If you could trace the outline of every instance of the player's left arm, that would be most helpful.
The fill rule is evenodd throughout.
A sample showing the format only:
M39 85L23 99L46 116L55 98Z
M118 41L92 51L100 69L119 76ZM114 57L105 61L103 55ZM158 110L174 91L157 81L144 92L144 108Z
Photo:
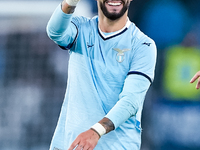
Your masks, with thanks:
M143 105L144 100L147 92L152 82L153 82L155 69L157 53L157 49L155 44L154 41L148 38L145 38L138 43L137 44L138 46L136 47L129 73L128 74L125 80L123 89L119 96L119 100L115 105L109 112L105 117L109 118L113 123L115 128L119 127L119 126L130 118L130 117L135 116L138 111Z

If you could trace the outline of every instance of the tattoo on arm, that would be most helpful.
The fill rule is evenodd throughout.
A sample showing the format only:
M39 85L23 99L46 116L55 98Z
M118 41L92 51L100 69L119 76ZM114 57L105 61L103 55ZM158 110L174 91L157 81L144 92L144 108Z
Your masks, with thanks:
M64 13L68 14L72 14L74 11L76 6L71 6L66 3L65 0L63 0L63 2L61 4L61 8Z
M109 119L105 117L103 119L98 122L106 129L106 133L107 133L115 129L113 122Z

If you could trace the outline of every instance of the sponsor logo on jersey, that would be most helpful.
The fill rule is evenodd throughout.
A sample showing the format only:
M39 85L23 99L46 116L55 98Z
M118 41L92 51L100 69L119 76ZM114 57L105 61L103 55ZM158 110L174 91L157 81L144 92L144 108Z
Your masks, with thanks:
M93 44L89 44L87 41L87 48L93 47L95 45Z
M152 43L150 43L145 42L141 44L145 45L150 46L151 44Z
M131 50L129 49L124 49L114 48L112 49L118 52L116 56L116 60L120 63L124 61L125 56L124 52Z

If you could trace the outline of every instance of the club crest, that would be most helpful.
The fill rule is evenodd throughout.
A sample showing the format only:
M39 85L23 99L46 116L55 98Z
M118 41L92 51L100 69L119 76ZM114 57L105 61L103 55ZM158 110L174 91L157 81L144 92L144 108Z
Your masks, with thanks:
M122 50L118 48L114 48L112 49L118 52L116 56L116 60L120 63L124 61L125 56L124 52L131 50L129 49L122 49Z

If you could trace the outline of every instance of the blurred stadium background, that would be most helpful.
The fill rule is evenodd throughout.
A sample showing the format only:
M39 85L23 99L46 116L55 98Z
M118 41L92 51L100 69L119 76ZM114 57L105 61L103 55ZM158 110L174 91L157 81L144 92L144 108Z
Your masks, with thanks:
M68 52L62 50L49 39L46 34L46 25L53 11L61 1L45 0L26 0L22 1L16 0L0 0L0 150L47 150L49 146L57 121L64 95L67 82L67 68ZM155 79L153 84L146 97L143 114L142 123L143 130L141 150L200 150L200 90L195 90L195 84L188 83L192 77L200 68L200 0L133 0L130 7L129 17L142 31L155 40L158 48L158 56ZM96 0L82 0L79 4L75 14L91 17L97 14Z

